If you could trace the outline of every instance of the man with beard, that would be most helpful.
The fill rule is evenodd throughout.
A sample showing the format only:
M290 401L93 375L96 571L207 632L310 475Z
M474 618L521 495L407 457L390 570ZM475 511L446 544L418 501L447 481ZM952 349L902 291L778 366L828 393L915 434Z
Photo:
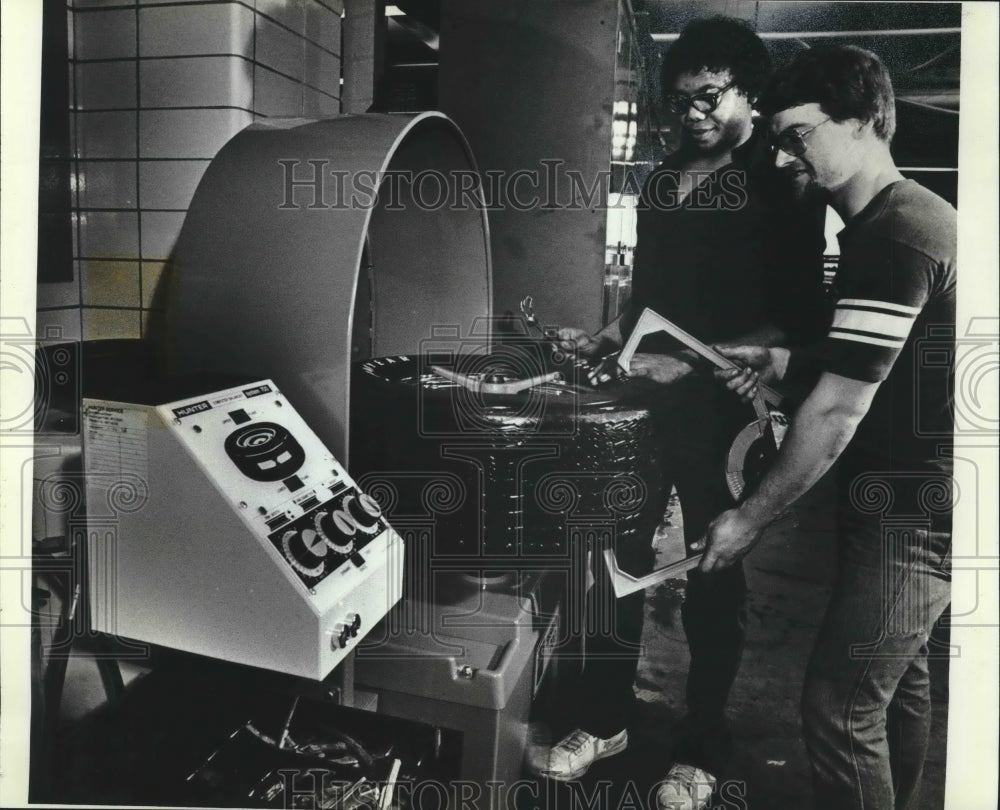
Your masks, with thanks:
M792 377L801 366L813 365L820 377L794 417L774 465L747 501L711 522L701 569L707 575L733 568L760 538L763 527L807 490L837 461L839 576L807 669L802 704L804 737L812 766L818 807L824 810L900 810L912 806L922 771L931 720L928 644L930 631L950 600L951 497L957 221L954 207L899 172L889 150L895 126L894 97L888 73L875 55L854 46L805 51L777 75L762 100L773 140L776 165L791 178L800 196L822 193L844 221L835 315L827 336L807 362L800 352L774 348L734 348L728 356L755 367L767 381ZM758 375L735 372L719 374L741 395L753 395ZM939 359L933 369L917 361L932 355Z
M822 327L823 206L794 205L776 177L763 133L754 127L754 104L771 70L766 47L746 24L734 19L719 17L691 22L664 57L661 73L665 104L680 118L682 145L649 176L639 204L633 297L623 315L593 336L575 327L560 330L562 346L593 358L623 345L644 308L649 307L706 342L750 342L769 345L807 340L817 326ZM724 476L726 452L738 431L754 418L752 411L726 394L685 350L660 335L645 339L628 372L664 384L664 395L654 414L664 449L665 496L675 486L682 508L686 545L701 539L711 517L733 504ZM744 642L746 583L741 566L735 566L717 574L691 573L682 615L691 655L686 692L688 713L683 722L675 762L660 792L662 806L701 806L728 757L730 737L723 711L739 665ZM594 761L624 751L643 622L644 593L640 592L615 603L614 638L588 638L588 652L579 692L569 700L568 734L533 766L540 774L559 781L579 778ZM622 566L636 573L652 569L653 548L617 548Z

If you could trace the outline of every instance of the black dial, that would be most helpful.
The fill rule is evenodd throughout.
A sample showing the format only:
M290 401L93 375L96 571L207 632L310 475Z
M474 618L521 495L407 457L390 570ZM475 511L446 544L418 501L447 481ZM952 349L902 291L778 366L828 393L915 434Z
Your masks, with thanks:
M292 530L286 531L282 537L282 548L286 558L294 569L307 576L316 577L323 573L326 555L328 551L326 543L313 529L305 528L300 531Z
M378 531L378 522L381 512L376 502L369 496L362 493L355 495L348 495L344 498L343 505L345 510L361 532L371 534Z
M353 536L356 530L355 524L349 520L345 513L337 511L332 514L324 510L316 514L314 523L316 531L329 548L336 553L343 555L349 555L354 549L354 543Z

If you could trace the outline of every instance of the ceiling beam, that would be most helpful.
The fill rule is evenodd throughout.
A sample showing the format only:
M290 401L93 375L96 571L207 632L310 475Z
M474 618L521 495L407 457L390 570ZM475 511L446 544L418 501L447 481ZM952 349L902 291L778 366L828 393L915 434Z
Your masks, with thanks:
M778 32L757 32L757 36L763 40L835 38L850 38L876 36L914 36L955 35L961 33L961 27L942 27L940 28L917 28L874 30L836 31ZM670 42L679 38L680 32L675 33L652 33L651 38L656 42Z

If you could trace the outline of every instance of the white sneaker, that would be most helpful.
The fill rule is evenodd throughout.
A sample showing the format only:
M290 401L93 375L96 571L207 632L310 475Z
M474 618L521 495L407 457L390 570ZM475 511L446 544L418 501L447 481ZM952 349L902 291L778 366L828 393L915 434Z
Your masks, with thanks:
M539 722L535 722L528 725L525 753L525 764L529 771L535 774L541 774L548 766L550 753L552 745L552 733L546 724Z
M619 753L627 748L628 741L627 730L623 730L609 739L602 739L581 730L576 730L557 743L550 751L547 767L538 771L541 775L557 781L569 781L578 778L584 774L594 762Z
M656 796L656 810L703 810L707 807L716 784L715 777L703 770L690 765L678 763L673 765L668 773L659 785Z

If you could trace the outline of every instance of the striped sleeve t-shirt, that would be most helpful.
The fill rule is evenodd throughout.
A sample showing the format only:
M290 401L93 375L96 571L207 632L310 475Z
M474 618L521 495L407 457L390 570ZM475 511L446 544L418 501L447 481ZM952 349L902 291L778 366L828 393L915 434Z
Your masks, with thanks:
M954 207L914 181L906 180L887 185L840 233L841 262L836 281L837 305L823 349L823 370L866 382L883 382L852 443L853 454L890 469L939 467L940 444L951 441L954 354L957 221Z
M920 312L920 307L910 306L877 299L851 299L846 298L838 300L829 336L834 339L857 342L872 347L886 348L885 356L889 357L902 348L913 324Z

